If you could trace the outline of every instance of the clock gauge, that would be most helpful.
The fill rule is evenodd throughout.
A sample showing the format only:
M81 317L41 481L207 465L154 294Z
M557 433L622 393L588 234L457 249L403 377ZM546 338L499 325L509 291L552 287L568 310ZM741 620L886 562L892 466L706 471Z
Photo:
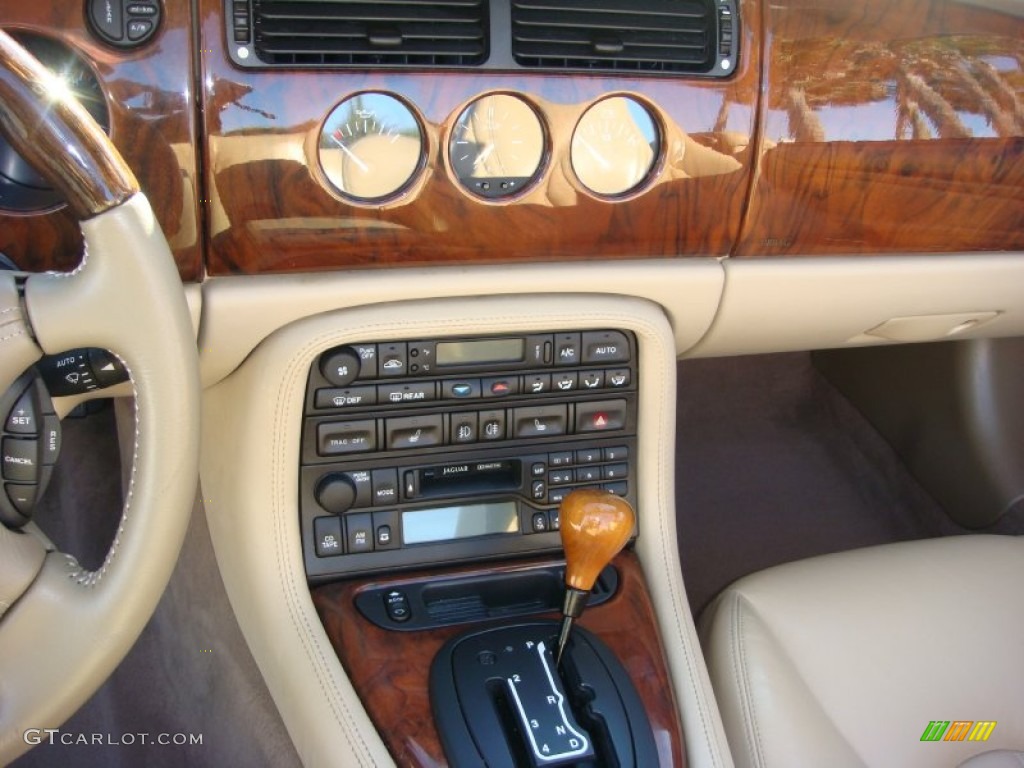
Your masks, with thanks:
M367 92L349 97L336 106L322 125L318 146L319 160L325 176L340 193L363 202L377 202L391 198L407 188L424 164L424 140L421 125L411 109L399 99L385 93Z
M571 161L574 172L581 183L596 195L612 197L625 194L641 186L650 174L660 153L660 136L656 122L646 107L633 98L622 96L614 96L595 103L586 111L576 126L571 143Z
M449 140L449 158L454 175L462 186L473 194L490 199L500 199L518 194L539 176L545 153L545 133L539 117L532 107L520 98L507 94L491 94L480 98L468 105L458 116Z

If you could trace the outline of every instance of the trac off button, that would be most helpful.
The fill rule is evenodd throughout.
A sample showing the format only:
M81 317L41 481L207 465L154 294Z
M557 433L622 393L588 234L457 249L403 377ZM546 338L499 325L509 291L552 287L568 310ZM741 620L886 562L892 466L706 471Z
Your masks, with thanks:
M629 342L623 333L615 331L596 331L582 333L582 363L586 364L595 363L608 363L625 362L629 360Z

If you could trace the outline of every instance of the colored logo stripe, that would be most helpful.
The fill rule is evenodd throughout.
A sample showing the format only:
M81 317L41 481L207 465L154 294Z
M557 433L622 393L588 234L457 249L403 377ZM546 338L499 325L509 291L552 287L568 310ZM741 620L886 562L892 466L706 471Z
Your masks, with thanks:
M987 741L991 735L997 723L996 721L977 721L973 729L968 737L969 741Z
M920 741L934 742L939 741L988 741L998 721L930 721L921 736Z
M950 726L943 740L946 741L961 741L965 740L973 725L973 721L953 721Z

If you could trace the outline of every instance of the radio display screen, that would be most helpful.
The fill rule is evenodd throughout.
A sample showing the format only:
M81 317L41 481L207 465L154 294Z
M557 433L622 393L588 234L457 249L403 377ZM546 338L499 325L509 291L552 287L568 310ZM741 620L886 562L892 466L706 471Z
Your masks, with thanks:
M525 340L521 338L508 338L454 342L439 342L436 346L436 360L438 365L445 366L508 362L518 362L524 358Z
M407 511L402 513L403 540L406 545L466 538L494 534L519 532L520 526L517 504L512 501L504 502L453 506L431 509Z

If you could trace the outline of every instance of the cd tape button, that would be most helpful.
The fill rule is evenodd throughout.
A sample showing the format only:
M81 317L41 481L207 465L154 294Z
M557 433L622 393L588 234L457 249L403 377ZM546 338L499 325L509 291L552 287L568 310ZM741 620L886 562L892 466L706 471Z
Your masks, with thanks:
M341 518L337 516L330 516L318 517L314 519L314 529L315 551L317 557L328 557L343 554L341 526Z
M442 415L432 415L390 419L386 420L386 442L388 450L418 448L438 445L442 443Z
M517 438L544 437L564 434L566 430L566 405L551 405L545 406L519 408L513 409L513 435Z

